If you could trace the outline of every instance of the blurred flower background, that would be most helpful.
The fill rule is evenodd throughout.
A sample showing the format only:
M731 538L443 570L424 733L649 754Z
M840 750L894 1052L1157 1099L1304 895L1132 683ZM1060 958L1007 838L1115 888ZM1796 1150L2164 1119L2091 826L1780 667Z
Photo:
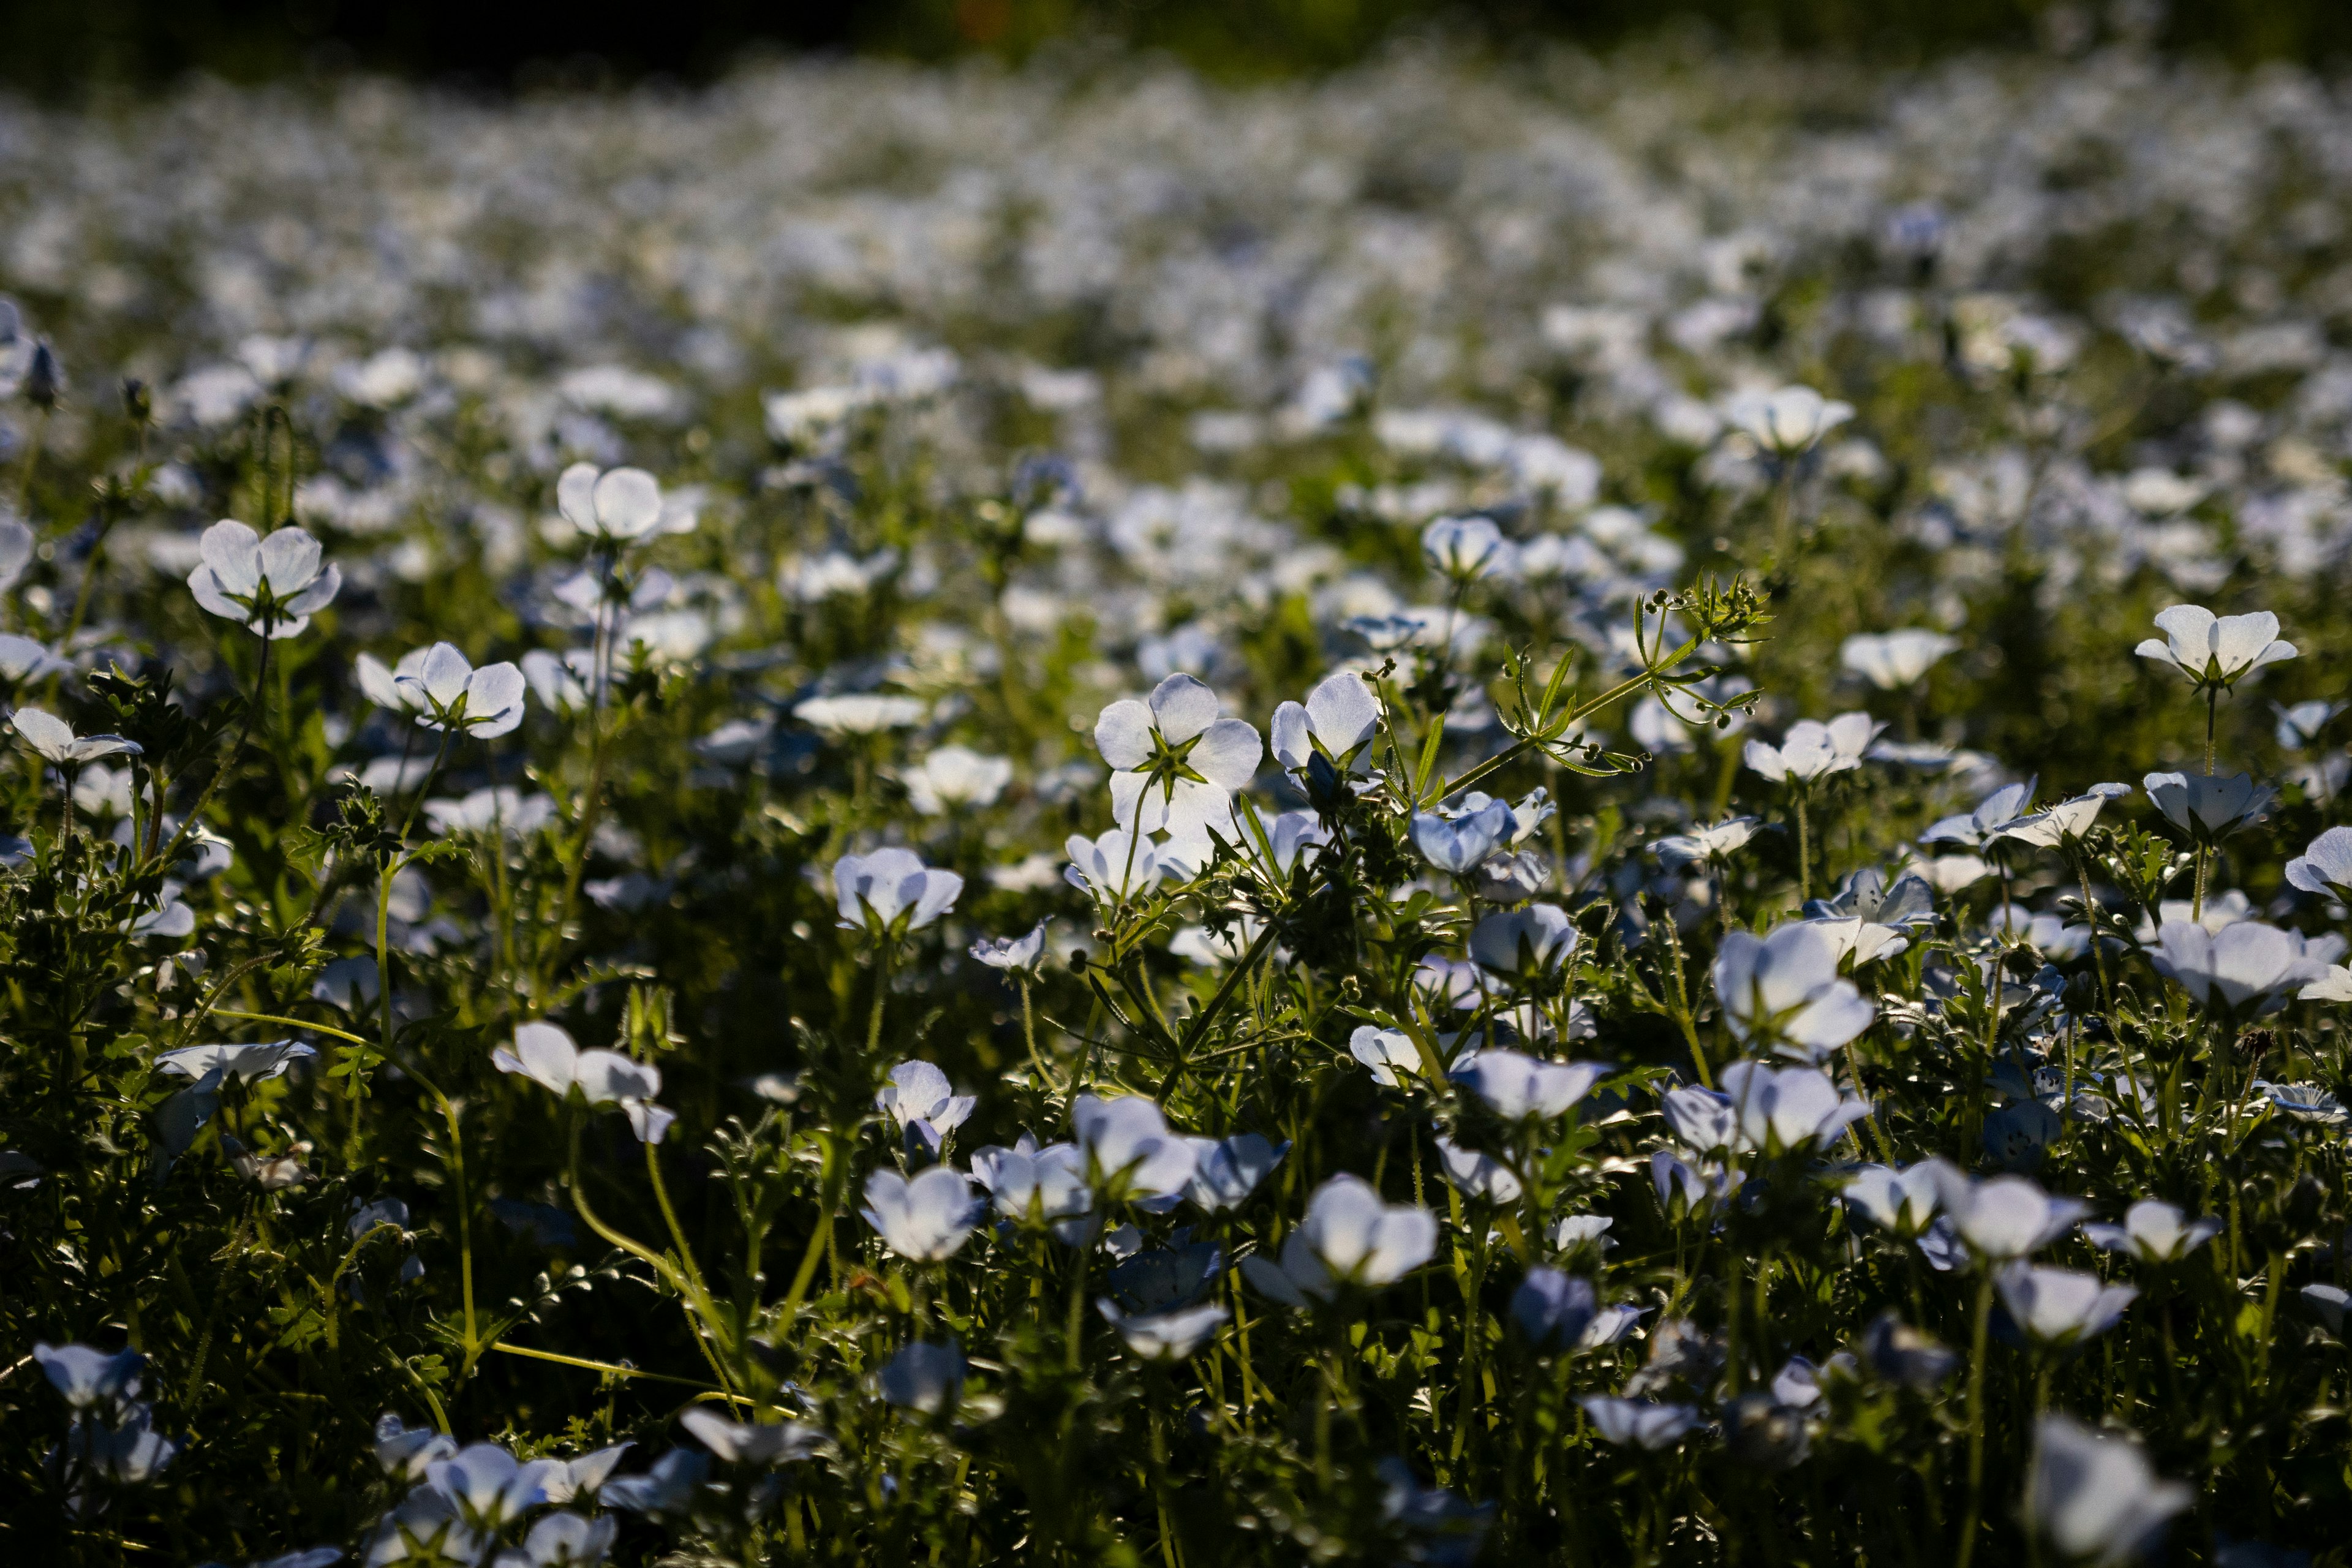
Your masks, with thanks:
M0 1528L28 1562L590 1563L2347 1563L2352 843L2344 661L2352 645L2352 108L2345 11L2320 4L1479 5L962 1L768 16L722 6L555 20L481 8L31 4L0 30Z

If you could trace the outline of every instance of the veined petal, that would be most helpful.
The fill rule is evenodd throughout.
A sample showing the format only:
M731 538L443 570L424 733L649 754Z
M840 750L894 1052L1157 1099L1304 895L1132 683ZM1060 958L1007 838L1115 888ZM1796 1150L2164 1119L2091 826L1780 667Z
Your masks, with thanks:
M217 581L217 585L224 594L241 597L254 595L262 579L261 538L247 525L233 520L220 520L206 530L199 542L200 558Z
M1118 771L1140 769L1150 756L1153 722L1152 710L1140 700L1126 699L1111 703L1101 710L1093 734L1104 761Z
M1170 744L1181 744L1204 733L1215 721L1220 708L1216 696L1206 685L1189 674L1170 674L1152 692L1149 704L1157 727Z
M1238 719L1221 719L1209 725L1185 760L1191 767L1210 782L1231 793L1245 788L1255 776L1265 748L1255 728Z

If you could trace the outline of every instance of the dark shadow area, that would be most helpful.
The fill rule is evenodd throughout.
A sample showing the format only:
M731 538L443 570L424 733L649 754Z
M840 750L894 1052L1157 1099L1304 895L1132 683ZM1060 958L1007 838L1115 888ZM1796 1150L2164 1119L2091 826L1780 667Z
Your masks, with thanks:
M682 0L673 5L486 5L442 0L19 0L0 9L0 81L42 96L70 95L94 85L154 87L197 70L240 81L310 78L353 68L462 82L490 89L619 84L656 78L705 80L753 51L859 51L938 60L981 52L1016 60L1057 39L1082 36L1171 51L1213 75L1242 77L1331 68L1360 58L1401 29L1431 27L1492 47L1559 38L1602 47L1669 24L1696 28L1728 42L1856 53L1898 64L1957 48L2031 46L2073 51L2121 36L2246 62L2280 58L2320 65L2352 52L2352 6L2342 0L2125 0L2103 6L2031 0L871 0L866 4L795 4L789 0Z

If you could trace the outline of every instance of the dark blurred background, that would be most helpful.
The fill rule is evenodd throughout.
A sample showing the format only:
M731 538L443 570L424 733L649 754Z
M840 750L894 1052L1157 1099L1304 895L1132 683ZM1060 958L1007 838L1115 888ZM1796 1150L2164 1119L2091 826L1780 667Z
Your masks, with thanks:
M1955 49L1993 46L2077 49L2125 33L2172 50L2211 53L2243 64L2277 58L2324 66L2352 57L2352 0L884 0L827 5L783 0L677 0L551 7L460 0L0 0L0 82L45 97L71 96L100 86L152 87L200 70L236 80L305 78L357 68L461 81L488 89L709 78L756 51L855 51L936 59L983 52L1015 60L1058 39L1094 38L1168 50L1214 74L1230 77L1315 70L1347 64L1401 29L1427 28L1502 47L1536 37L1605 47L1668 26L1732 43L1842 51L1901 63Z

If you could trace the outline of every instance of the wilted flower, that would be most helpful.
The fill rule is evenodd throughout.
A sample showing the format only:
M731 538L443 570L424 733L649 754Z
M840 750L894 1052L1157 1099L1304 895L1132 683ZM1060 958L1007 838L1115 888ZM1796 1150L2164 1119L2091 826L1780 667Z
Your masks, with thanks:
M431 1464L456 1454L458 1448L454 1439L429 1427L407 1428L396 1415L386 1413L380 1416L373 1432L373 1450L385 1474L413 1481L422 1479Z
M232 619L271 640L294 637L307 628L310 616L333 601L341 587L340 567L322 563L320 541L299 528L280 528L265 538L242 522L225 519L206 529L200 541L201 563L191 572L187 583L199 606L212 614Z
M965 1174L940 1164L928 1168L910 1180L892 1170L878 1170L868 1175L863 1190L866 1205L861 1212L891 1251L912 1261L935 1263L959 1252L987 1210L987 1203L974 1197Z
M2256 1079L2251 1087L2263 1094L2278 1112L2298 1121L2323 1126L2340 1126L2352 1120L2352 1116L2334 1095L2313 1083L2277 1083Z
M2143 640L2135 650L2137 655L2173 666L2199 686L2225 689L2266 665L2297 658L2295 646L2277 638L2280 624L2276 616L2268 612L2218 617L2200 606L2182 605L2167 608L2153 618L2166 638Z
M2062 1415L2041 1417L2023 1504L2024 1522L2063 1557L2104 1564L2120 1563L2143 1555L2154 1548L2170 1517L2189 1507L2193 1496L2185 1484L2159 1480L2137 1445L2124 1437L2101 1435Z

